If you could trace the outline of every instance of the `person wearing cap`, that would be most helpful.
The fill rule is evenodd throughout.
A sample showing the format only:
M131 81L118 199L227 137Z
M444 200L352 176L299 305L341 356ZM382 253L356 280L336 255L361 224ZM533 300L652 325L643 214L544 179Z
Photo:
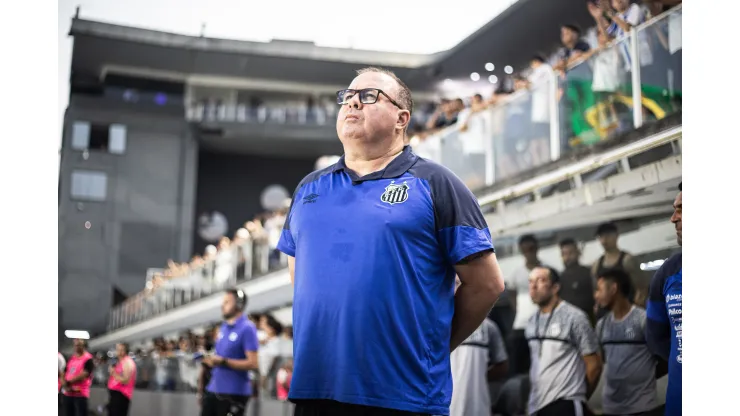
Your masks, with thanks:
M201 404L201 416L243 416L252 390L249 372L258 368L258 344L256 326L243 315L247 304L246 294L240 289L228 289L224 295L222 305L222 312L224 320L219 330L215 346L215 354L204 357L203 364L212 369L210 380L204 392L198 391L198 399Z
M365 68L346 89L337 92L338 113L336 127L345 152L337 163L307 176L299 183L277 248L289 256L289 267L294 286L294 370L288 399L296 403L295 415L396 415L405 413L440 415L448 414L452 393L450 354L480 326L503 289L502 275L494 253L490 233L476 198L457 176L443 166L419 157L403 142L414 105L408 87L392 72L377 68ZM455 274L462 282L455 294Z
M536 267L531 272L529 282L529 290L532 300L538 307L538 311L530 318L525 331L531 352L529 414L535 416L575 416L592 415L586 404L597 385L602 369L602 365L597 338L586 314L575 306L561 299L559 295L560 277L555 269L548 267Z
M665 412L665 416L677 416L682 414L682 252L669 257L656 272L651 281L647 306L647 322L646 329L647 343L652 353L659 356L668 363L668 381ZM682 187L679 183L679 192L674 201L673 207L674 211L670 219L675 227L678 245L682 247Z

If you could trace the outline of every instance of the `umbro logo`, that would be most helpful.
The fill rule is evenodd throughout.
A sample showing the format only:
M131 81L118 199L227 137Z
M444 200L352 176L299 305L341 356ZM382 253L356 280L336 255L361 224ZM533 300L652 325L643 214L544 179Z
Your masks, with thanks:
M316 201L319 196L318 194L313 193L306 196L303 199L303 203L305 204L312 203L316 202Z

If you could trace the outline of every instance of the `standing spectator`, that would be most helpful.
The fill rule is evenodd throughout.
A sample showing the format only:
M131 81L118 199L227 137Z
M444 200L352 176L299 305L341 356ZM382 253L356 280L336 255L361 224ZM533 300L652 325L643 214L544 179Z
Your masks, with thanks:
M590 269L579 262L581 253L576 241L570 238L566 238L559 243L564 269L561 275L560 297L564 300L584 311L593 323L594 307L594 286Z
M418 157L403 141L413 108L410 89L392 72L376 68L360 69L348 89L338 92L337 132L345 154L335 165L307 176L298 184L278 248L288 255L294 290L295 369L289 395L296 402L295 415L338 414L396 415L401 412L447 414L452 392L450 354L480 325L502 291L503 283L488 229L475 197L453 173L437 164ZM455 295L455 273L462 283Z
M288 398L289 391L292 378L293 366L293 362L292 358L288 358L278 372L276 379L276 383L277 399L285 402Z
M261 386L267 394L272 395L272 387L274 387L274 378L277 370L280 366L280 361L282 346L282 341L280 337L283 327L271 314L264 314L260 320L260 329L264 331L266 335L266 340L259 350L259 367L261 379Z
M657 399L656 378L657 361L647 347L645 340L646 311L631 303L628 296L630 292L630 277L622 270L608 270L597 280L597 289L594 296L599 305L609 311L597 324L596 331L602 350L603 362L607 364L603 391L602 405L605 415L629 415L662 416Z
M587 53L588 56L595 55L590 61L593 66L593 77L592 90L598 103L598 114L599 126L598 130L604 132L603 138L607 136L609 132L614 130L619 127L620 120L619 120L614 102L617 94L622 84L624 73L620 64L620 58L617 49L609 46L610 39L608 35L602 32L598 32L598 38L599 46L598 50Z
M543 55L535 55L530 62L530 73L527 79L527 85L531 92L531 130L529 133L529 150L532 166L538 166L543 164L550 160L550 123L552 96L551 91L556 80L553 72L553 68L548 64Z
M120 343L116 345L117 363L109 368L110 377L107 386L109 391L108 412L108 416L127 416L132 398L136 379L136 365L129 356L129 345L124 343Z
M222 312L224 320L218 332L218 340L215 346L215 354L206 356L202 362L213 370L202 400L201 416L244 416L246 407L252 390L248 372L258 367L258 344L255 327L243 314L247 304L247 295L240 289L230 289L225 293L222 305Z
M454 388L450 408L450 416L477 416L490 414L492 406L498 396L491 397L489 387L489 381L496 381L505 378L508 372L508 358L501 334L495 323L487 318L459 347L451 353L450 360L453 384Z
M596 235L604 250L604 254L593 264L591 269L592 277L595 280L608 269L618 269L623 270L630 275L633 292L630 299L638 305L645 305L646 294L646 288L640 286L636 287L635 282L639 269L633 256L627 252L620 249L618 245L619 234L616 225L612 223L603 223L597 227Z
M74 352L67 363L65 376L62 385L64 397L65 416L87 416L88 412L88 403L94 368L93 356L87 350L86 340L81 339L74 339Z
M669 258L654 275L650 285L650 290L647 311L647 343L651 351L668 362L668 384L666 396L666 416L677 416L682 414L682 253L678 253ZM674 202L674 212L670 220L675 226L678 244L682 246L682 187L679 183L679 192Z
M564 72L577 61L582 58L582 55L590 49L589 44L581 39L581 35L582 33L580 27L574 24L566 24L561 27L561 41L562 47L557 54L557 62L554 67L555 70Z
M529 414L539 416L572 416L591 415L586 402L596 388L602 369L597 338L586 316L582 311L559 297L560 279L556 270L545 267L538 267L531 271L529 289L532 300L538 305L538 312L529 319L526 332L530 347L532 364L530 372L531 390L529 400Z
M529 348L525 333L528 321L537 311L537 306L533 302L529 294L529 274L537 267L544 266L538 257L539 244L534 235L528 234L520 237L518 242L519 250L523 255L525 263L513 272L507 283L507 288L512 302L515 306L515 317L509 343L509 351L512 374L525 374L530 370Z

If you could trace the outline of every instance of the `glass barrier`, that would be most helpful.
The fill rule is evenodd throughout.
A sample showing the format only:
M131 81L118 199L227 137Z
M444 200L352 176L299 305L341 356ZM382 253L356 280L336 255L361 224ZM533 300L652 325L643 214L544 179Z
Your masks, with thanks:
M627 36L606 44L607 39L600 38L601 47L591 52L587 59L572 67L566 72L561 90L560 108L562 145L561 152L565 153L604 141L616 135L634 129L633 106L633 95L631 77L630 54L631 38Z
M518 91L502 99L500 103L491 109L494 128L489 131L489 135L493 150L496 180L502 180L547 163L553 159L551 150L552 132L552 117L554 102L554 88L556 81L554 74L550 73L546 78L542 78L537 82L531 84L529 89Z
M658 120L681 110L682 86L682 7L661 16L637 30L637 38L639 54L640 80L644 121Z
M168 275L159 275L152 278L145 290L127 299L122 304L112 308L109 320L109 330L115 330L144 320L233 286L239 283L287 266L287 257L273 249L267 241L248 239L223 247L200 264L194 262Z

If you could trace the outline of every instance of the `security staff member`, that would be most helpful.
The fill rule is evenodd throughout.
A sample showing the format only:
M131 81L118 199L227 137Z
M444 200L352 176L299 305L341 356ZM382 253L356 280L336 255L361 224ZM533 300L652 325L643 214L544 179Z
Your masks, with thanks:
M66 371L62 385L62 389L64 396L65 416L87 416L88 412L88 402L90 394L90 388L92 384L92 376L94 368L93 357L86 349L86 341L81 339L74 339L74 353L67 362Z
M215 347L215 354L203 358L203 364L213 369L211 377L203 395L201 416L243 416L250 396L253 393L248 371L258 368L258 357L257 353L259 345L255 326L243 314L247 304L247 295L240 289L229 289L224 296L222 306L222 312L224 321L220 328Z
M651 281L647 306L647 325L646 330L648 346L652 352L668 362L668 381L665 412L665 416L680 416L682 412L682 254L678 253L669 258L654 275ZM679 192L674 202L674 212L670 220L675 226L678 244L682 246L682 187L679 183Z
M448 414L452 391L450 353L480 326L503 289L503 280L493 250L490 234L475 197L453 173L441 166L416 156L403 140L413 107L410 91L393 73L375 67L361 70L347 89L338 92L337 132L345 152L336 164L308 175L299 183L277 248L288 255L294 287L294 371L288 399L296 403L295 415L380 415L407 412L418 414ZM462 283L455 295L454 290L456 272Z
M529 414L535 416L582 416L591 414L586 405L587 400L596 388L602 369L602 362L598 355L599 348L596 336L587 316L582 310L563 300L559 297L560 277L555 269L544 267L537 267L530 273L529 291L533 302L538 305L539 311L530 318L525 333L529 342L532 363L530 371L531 392L529 398Z
M132 399L136 380L137 370L136 365L133 360L129 355L129 346L125 343L118 343L116 347L117 362L109 368L109 375L108 388L109 392L108 411L108 416L127 416L129 412L130 403Z

